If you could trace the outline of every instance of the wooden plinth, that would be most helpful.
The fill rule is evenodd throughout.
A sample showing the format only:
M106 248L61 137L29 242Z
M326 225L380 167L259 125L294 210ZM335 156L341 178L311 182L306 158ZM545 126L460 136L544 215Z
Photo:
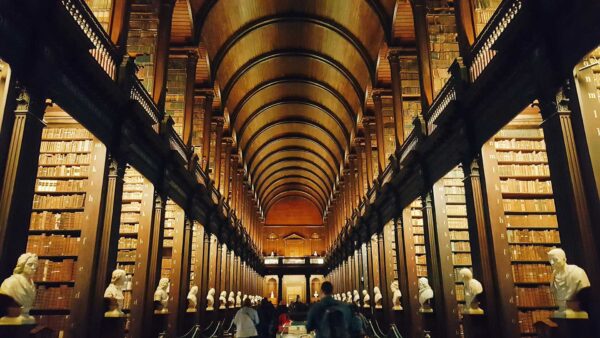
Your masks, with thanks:
M124 337L125 333L125 327L126 317L104 317L102 321L102 328L100 334L100 338L120 338Z
M463 314L463 318L465 337L470 338L482 338L489 337L489 331L487 325L487 318L485 314L479 315Z

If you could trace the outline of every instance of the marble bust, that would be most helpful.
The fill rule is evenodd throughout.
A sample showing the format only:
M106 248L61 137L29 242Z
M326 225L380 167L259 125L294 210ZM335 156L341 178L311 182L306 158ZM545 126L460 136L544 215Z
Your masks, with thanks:
M346 300L346 295L347 294L343 293L342 292L340 301L344 302L345 304Z
M219 299L219 309L226 309L227 301L227 293L226 291L222 291L220 294Z
M126 315L122 312L124 301L123 289L126 281L126 271L121 269L117 269L112 272L111 281L104 293L104 297L108 302L108 311L103 315L106 317L122 317Z
M365 288L362 292L363 296L363 308L370 308L370 295L369 295L367 290Z
M567 264L566 253L561 249L557 248L549 251L548 256L552 270L552 274L550 288L558 306L558 310L554 312L553 316L561 318L588 318L588 313L579 309L579 305L576 299L577 293L582 289L590 287L590 283L586 272L581 268L575 265Z
M380 290L378 286L374 287L374 295L375 309L381 309L382 307L382 298L383 298Z
M419 313L429 313L433 312L431 305L431 300L434 296L433 290L429 284L428 279L424 277L420 277L418 281L418 287L419 291L418 298L420 305Z
M399 289L399 286L398 281L394 280L391 284L390 286L392 293L392 302L393 306L392 309L396 311L402 310L403 309L401 305L401 293Z
M215 299L214 298L216 290L214 288L210 288L212 289L209 289L206 299L207 299L207 306L206 311L213 311L214 309L214 303Z
M35 319L28 313L32 307L36 297L36 288L33 279L38 267L38 255L31 253L24 253L18 258L16 266L13 271L13 275L4 280L0 286L0 292L11 297L14 301L20 305L20 315L16 317L6 317L0 318L0 323L25 324L31 324L35 323Z
M472 272L469 268L464 268L459 271L459 276L464 286L465 306L463 312L465 314L483 314L484 312L479 306L479 302L477 296L483 292L483 288L481 283L477 280L473 278Z
M198 287L196 286L192 286L187 296L188 303L188 307L186 311L187 312L196 312L197 310L197 299Z
M232 290L229 294L228 299L228 307L230 308L234 308L235 304L235 294Z
M161 278L158 286L154 294L154 301L156 305L155 313L168 313L168 309L169 295L168 291L169 285L169 278Z
M235 303L235 307L237 308L241 307L242 303L242 295L241 291L238 291L236 295Z
M352 293L349 291L347 291L346 297L346 301L348 304L352 304L353 300Z
M354 290L353 293L353 301L356 305L360 306L360 295L358 291L356 290Z

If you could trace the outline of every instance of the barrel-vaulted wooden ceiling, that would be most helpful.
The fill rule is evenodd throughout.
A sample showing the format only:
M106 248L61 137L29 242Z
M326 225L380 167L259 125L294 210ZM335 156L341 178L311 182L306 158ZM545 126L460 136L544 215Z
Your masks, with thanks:
M386 58L387 44L410 43L415 41L411 8L407 0L177 0L171 36L174 44L196 44L201 53L196 76L197 86L213 86L218 92L218 107L225 115L264 212L279 200L290 196L306 198L324 212L360 124L370 88L389 84L389 69Z

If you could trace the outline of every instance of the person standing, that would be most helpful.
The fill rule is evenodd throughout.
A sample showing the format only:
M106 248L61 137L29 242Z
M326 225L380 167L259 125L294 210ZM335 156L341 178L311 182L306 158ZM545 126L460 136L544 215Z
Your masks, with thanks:
M269 326L273 319L274 314L275 310L274 306L268 300L263 298L260 305L258 309L258 315L259 319L258 332L259 337L264 338L269 337Z
M236 326L235 338L242 338L257 337L258 333L256 327L260 323L258 315L256 310L251 307L251 300L247 297L243 302L243 306L237 312L233 320L234 325Z
M306 327L308 332L316 330L316 338L345 338L349 337L349 329L352 318L350 309L347 305L332 298L333 290L333 285L329 282L324 282L321 286L321 301L310 307L308 314Z

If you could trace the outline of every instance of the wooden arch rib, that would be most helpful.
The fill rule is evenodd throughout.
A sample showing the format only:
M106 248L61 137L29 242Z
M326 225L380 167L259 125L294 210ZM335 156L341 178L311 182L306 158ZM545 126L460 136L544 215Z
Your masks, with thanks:
M327 108L338 115L343 124L352 126L355 121L358 111L354 111L347 99L338 91L326 82L305 77L282 77L265 81L258 84L244 95L239 102L235 102L235 108L230 111L230 118L235 129L239 129L241 122L247 119L250 114L266 104L290 97L298 96Z
M293 190L299 190L311 195L316 201L317 199L320 209L322 213L325 209L326 205L326 201L312 186L297 182L285 182L287 183L282 183L277 186L272 188L261 200L264 205L269 205L270 200L275 196L283 192Z
M322 212L322 209L317 200L311 195L307 193L302 191L292 190L287 190L289 191L282 192L271 198L270 203L265 204L264 211L265 215L269 213L270 208L276 204L279 201L288 197L298 197L303 198L307 200L315 206L318 210Z
M237 133L240 145L244 146L248 140L268 126L279 122L296 121L303 121L317 126L324 130L337 140L338 143L345 146L349 143L350 135L349 131L341 123L332 112L310 103L296 100L287 100L276 102L268 105L251 116Z
M361 103L364 101L364 92L366 89L366 84L361 84L357 78L341 63L327 55L319 53L315 51L302 49L284 49L280 50L273 50L257 56L241 66L230 76L220 83L225 83L222 92L222 100L227 106L229 102L229 97L233 87L245 74L249 72L254 68L269 62L281 63L283 58L296 58L309 59L320 63L342 75L345 82L349 83L352 89L353 93L344 93L344 95L356 95ZM302 74L306 71L310 71L310 69L300 69L288 68L287 71L291 72L290 76L295 76L294 70L298 74Z
M276 139L274 139L265 144L254 154L248 157L247 165L251 173L256 173L256 167L263 162L268 162L265 159L270 158L271 154L277 153L278 151L297 150L307 151L315 154L327 161L329 167L337 176L341 162L332 151L324 146L322 142L310 138L306 138L301 135L287 135Z
M333 186L334 182L332 178L324 168L310 159L303 157L285 157L271 163L259 170L253 178L257 186L258 186L272 174L280 170L291 168L298 169L306 169L311 171L316 174L324 180L324 184L329 187Z
M254 34L265 36L265 32L260 30L272 29L285 30L282 26L293 24L299 26L315 25L321 27L338 35L350 45L354 48L362 60L372 82L375 78L375 65L377 54L370 55L369 52L360 40L351 32L343 26L334 21L325 18L309 15L311 14L301 16L297 13L285 13L287 14L264 17L247 24L239 29L222 44L212 59L213 72L218 69L228 52L232 50L236 44L243 44L243 39Z
M269 202L264 205L264 213L267 214L272 206L276 204L278 201L287 197L300 197L304 198L308 200L316 206L319 211L323 212L323 207L316 198L312 195L302 190L290 189L291 190L286 190L277 194L272 197Z
M305 168L294 168L292 167L287 169L283 169L275 172L270 176L265 179L263 184L257 185L257 189L256 189L258 196L262 196L263 193L268 190L269 187L276 182L294 178L300 179L300 178L309 180L314 183L319 187L319 191L323 192L326 197L330 196L330 191L332 187L329 187L323 179L323 178L311 171Z
M329 196L322 186L310 178L302 175L304 173L297 173L299 174L283 177L278 179L271 182L263 188L258 196L259 200L266 202L267 200L266 198L273 190L282 185L291 184L299 184L304 185L311 188L323 202L326 202Z
M265 126L256 133L244 144L240 144L243 152L247 157L252 158L255 152L270 141L281 137L292 136L311 139L316 142L321 144L322 148L328 149L336 158L338 163L342 161L347 144L342 144L328 131L323 129L319 126L307 121L294 120L294 121L276 122Z

